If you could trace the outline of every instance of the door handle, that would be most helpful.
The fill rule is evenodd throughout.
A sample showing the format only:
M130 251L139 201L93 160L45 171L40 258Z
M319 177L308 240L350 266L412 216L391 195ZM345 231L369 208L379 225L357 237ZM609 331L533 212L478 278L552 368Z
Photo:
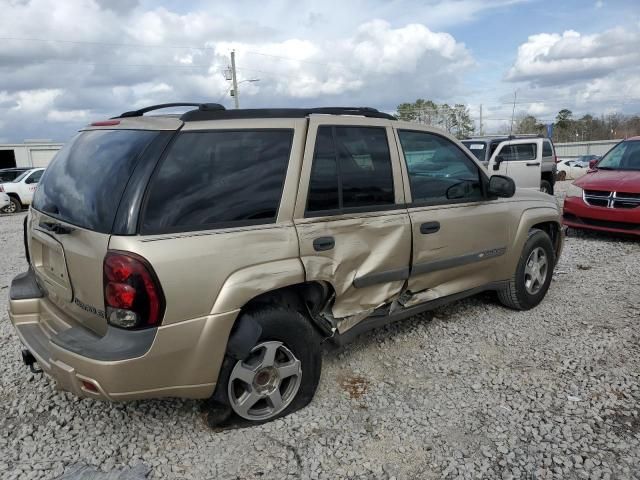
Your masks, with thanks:
M429 234L438 232L440 228L440 223L436 221L434 222L428 222L421 224L420 229L421 234Z
M333 249L335 245L335 241L334 237L328 236L326 237L322 237L316 238L313 242L313 246L316 251L325 251Z
M540 162L528 162L527 161L526 166L539 166L540 164Z

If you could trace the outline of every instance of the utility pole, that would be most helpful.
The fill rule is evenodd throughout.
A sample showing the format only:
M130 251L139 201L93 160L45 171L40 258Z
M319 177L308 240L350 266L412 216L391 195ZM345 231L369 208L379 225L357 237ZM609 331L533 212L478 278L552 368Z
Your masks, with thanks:
M479 126L480 136L484 135L483 134L483 106L484 105L480 104L479 115Z
M235 109L239 109L239 97L237 77L236 71L235 58L235 52L236 51L232 50L231 55L231 71L232 75L233 93L235 105Z
M512 114L510 131L510 135L512 135L513 131L513 127L515 112L517 96L517 91L518 90L514 91L514 98Z

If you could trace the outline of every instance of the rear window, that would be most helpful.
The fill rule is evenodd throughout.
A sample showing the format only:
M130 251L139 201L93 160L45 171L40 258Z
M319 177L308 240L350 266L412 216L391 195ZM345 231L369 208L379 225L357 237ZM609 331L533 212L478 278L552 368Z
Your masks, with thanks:
M83 132L74 137L55 157L46 170L35 193L33 207L38 210L61 220L81 227L103 233L110 233L122 194L141 154L158 133L151 131L123 130L95 130Z
M463 141L462 143L472 152L477 159L481 161L485 161L486 155L486 143L481 143L470 141Z
M549 141L545 140L543 143L543 157L548 157L553 156L553 152L551 144Z
M145 234L201 230L234 226L271 223L275 222L285 179L293 135L293 130L253 130L186 132L179 135L151 180L141 230Z

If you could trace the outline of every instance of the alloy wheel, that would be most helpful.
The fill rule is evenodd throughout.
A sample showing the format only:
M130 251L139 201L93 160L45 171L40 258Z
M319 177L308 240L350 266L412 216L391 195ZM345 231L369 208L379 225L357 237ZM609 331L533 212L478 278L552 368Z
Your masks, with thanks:
M549 264L547 256L544 250L540 247L536 247L531 252L527 260L524 271L524 278L526 291L531 295L536 295L541 289L546 281L549 269Z
M237 415L248 420L260 421L269 419L279 414L292 403L300 387L302 375L301 362L295 356L281 341L267 341L259 344L253 348L248 358L237 362L231 373L228 385L228 397L232 408Z

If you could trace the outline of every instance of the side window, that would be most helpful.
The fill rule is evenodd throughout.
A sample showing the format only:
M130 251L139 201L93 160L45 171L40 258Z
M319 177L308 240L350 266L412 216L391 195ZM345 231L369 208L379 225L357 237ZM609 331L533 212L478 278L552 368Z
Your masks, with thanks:
M394 204L393 178L390 154L385 128L377 127L322 126L318 130L311 173L306 212L332 211L366 207L380 207Z
M543 157L548 157L553 156L553 151L551 145L551 143L547 140L546 139L543 143Z
M499 152L498 155L503 157L503 161L522 161L535 160L537 155L537 145L534 143L529 143L525 144L518 144L504 145Z
M25 181L25 183L30 184L35 184L39 182L44 172L44 170L40 170L35 172L28 177Z
M480 171L476 166L461 150L456 144L445 138L433 133L401 130L398 132L408 171L413 202L444 203L462 201L474 201L483 199Z
M273 223L277 215L289 158L293 134L292 130L242 130L229 131L181 132L151 180L141 231L147 234L175 231L203 230L224 225Z

